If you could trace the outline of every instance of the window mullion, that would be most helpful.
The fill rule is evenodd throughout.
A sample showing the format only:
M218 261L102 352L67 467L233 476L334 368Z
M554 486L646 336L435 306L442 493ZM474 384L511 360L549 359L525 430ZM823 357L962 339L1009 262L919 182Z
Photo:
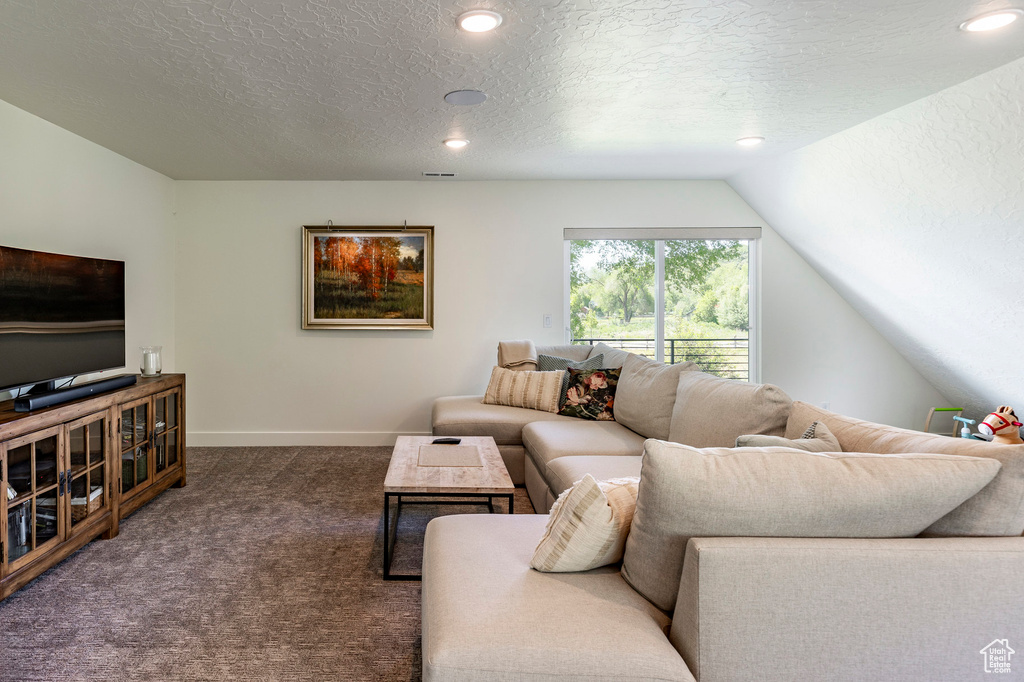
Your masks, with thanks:
M752 239L747 241L748 249L748 343L748 380L752 383L760 383L760 339L760 269L759 240Z
M564 344L570 344L574 342L571 327L571 246L572 242L569 240L563 240L563 266L564 270L563 283L563 323Z
M656 255L655 268L656 289L655 296L656 324L656 360L664 363L665 339L665 240L656 240L655 245L655 251Z

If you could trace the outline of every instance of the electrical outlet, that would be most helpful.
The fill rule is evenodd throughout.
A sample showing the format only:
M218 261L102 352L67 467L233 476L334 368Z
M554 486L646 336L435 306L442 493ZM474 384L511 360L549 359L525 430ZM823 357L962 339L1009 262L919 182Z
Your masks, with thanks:
M552 318L551 314L543 314L543 328L551 328L552 324Z
M821 403L821 407L826 410L830 410L830 403L829 401L825 401Z

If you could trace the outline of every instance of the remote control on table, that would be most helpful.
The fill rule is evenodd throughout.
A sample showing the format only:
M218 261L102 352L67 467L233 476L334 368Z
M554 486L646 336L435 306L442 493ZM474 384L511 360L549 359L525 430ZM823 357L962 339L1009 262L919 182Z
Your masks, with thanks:
M437 438L432 441L432 444L451 445L457 445L461 442L461 438L451 437L440 437L442 438Z

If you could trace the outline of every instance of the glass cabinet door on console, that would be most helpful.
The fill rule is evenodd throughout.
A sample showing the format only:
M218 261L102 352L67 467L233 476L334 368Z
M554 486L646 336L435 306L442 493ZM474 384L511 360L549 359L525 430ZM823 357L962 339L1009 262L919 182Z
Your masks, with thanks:
M110 421L109 412L96 415L91 415L65 425L68 451L68 467L66 478L69 494L69 514L66 521L72 533L89 519L109 508L111 491L108 485L107 456L109 441L107 437Z
M154 410L153 446L155 451L154 462L155 473L158 477L178 464L180 443L179 428L180 390L175 389L157 395L153 398Z
M144 489L154 481L178 467L183 440L180 433L181 389L173 389L122 406L120 418L121 496L131 496Z
M6 574L18 569L60 542L65 530L61 504L64 497L65 473L62 466L62 427L56 426L5 443L0 448L3 453L3 467L4 507L6 519L6 540L4 547Z
M120 418L121 488L122 496L136 493L148 486L152 479L149 458L149 452L151 441L151 399L146 398L123 405Z

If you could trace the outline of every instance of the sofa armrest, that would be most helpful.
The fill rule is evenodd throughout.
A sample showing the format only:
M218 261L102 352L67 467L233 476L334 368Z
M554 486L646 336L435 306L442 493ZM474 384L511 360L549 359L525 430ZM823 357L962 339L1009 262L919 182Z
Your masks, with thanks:
M1010 647L1024 648L1024 537L1000 538L884 539L697 538L689 540L670 639L700 682L735 680L965 680L985 677L983 648L997 639L1009 639Z

